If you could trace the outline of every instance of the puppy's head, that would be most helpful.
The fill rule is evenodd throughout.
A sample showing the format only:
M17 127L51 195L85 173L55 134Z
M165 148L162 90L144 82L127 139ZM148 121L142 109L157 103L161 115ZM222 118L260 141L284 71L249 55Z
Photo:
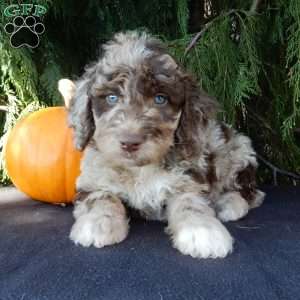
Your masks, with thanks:
M185 157L193 155L197 149L197 145L199 141L199 127L206 125L207 119L212 117L215 111L215 102L199 91L194 81L182 71L172 57L168 55L160 42L144 33L129 32L125 34L117 34L114 40L103 46L104 54L100 61L88 68L83 76L70 91L74 91L74 95L65 94L72 99L69 110L69 122L75 131L75 146L82 151L91 140L106 160L119 165L142 165L159 162L165 157L171 147L180 149Z

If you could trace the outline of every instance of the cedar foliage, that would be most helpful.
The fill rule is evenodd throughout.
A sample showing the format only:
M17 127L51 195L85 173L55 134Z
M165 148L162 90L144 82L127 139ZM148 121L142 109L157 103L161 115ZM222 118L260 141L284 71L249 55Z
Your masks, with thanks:
M41 36L40 45L34 49L23 47L16 50L9 45L9 37L3 30L3 26L12 20L2 14L0 22L0 106L6 106L6 111L0 111L0 145L2 149L6 134L20 116L44 106L60 105L63 101L57 91L57 81L64 77L75 78L82 73L84 65L97 57L99 53L99 45L109 39L117 31L132 29L147 30L163 39L168 45L170 50L184 66L194 74L202 88L219 100L223 108L220 118L250 136L258 153L279 167L300 174L300 121L300 0L234 0L154 0L150 1L134 0L31 0L24 3L41 4L47 8L47 13L42 19L46 29ZM261 164L259 175L260 182L268 183L272 181L272 172ZM203 33L193 48L185 56L185 50L195 33L204 28ZM16 4L21 1L4 1L0 3L1 13L8 4ZM7 183L1 156L1 183ZM280 182L291 183L290 179L282 178Z

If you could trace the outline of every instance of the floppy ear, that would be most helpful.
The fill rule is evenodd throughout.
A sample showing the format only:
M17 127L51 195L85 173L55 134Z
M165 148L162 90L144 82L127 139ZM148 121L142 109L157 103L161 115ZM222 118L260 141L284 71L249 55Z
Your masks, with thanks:
M94 132L95 127L91 104L91 100L88 94L95 80L96 72L96 65L91 68L87 69L85 73L81 79L77 81L73 89L73 97L69 103L68 112L69 110L68 121L70 127L74 128L74 143L76 148L81 151L85 148ZM67 92L67 97L70 96ZM69 86L69 90L71 89Z
M186 76L183 78L184 84L184 91L185 101L181 115L178 127L175 133L175 143L178 144L179 148L186 159L188 159L195 155L200 151L201 135L201 129L207 126L209 119L215 118L218 106L216 101L205 93L200 90L196 82L190 76Z

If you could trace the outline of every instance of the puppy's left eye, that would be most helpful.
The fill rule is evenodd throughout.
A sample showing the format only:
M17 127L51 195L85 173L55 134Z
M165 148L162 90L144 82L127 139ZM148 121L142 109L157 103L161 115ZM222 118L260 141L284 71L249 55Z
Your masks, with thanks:
M159 94L155 96L154 99L155 104L159 105L163 105L167 103L168 101L168 96L160 94Z
M111 95L106 96L106 100L108 104L113 105L117 103L119 99L120 98L116 95L111 94Z

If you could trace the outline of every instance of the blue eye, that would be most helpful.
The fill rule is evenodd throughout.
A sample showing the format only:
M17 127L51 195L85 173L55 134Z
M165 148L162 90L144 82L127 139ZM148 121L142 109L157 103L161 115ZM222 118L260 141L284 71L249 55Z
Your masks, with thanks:
M106 95L106 100L108 104L113 105L117 103L119 99L120 98L116 95L108 95L107 97Z
M167 103L168 101L168 97L164 95L160 94L159 94L155 96L154 99L155 104L159 105L163 105Z

